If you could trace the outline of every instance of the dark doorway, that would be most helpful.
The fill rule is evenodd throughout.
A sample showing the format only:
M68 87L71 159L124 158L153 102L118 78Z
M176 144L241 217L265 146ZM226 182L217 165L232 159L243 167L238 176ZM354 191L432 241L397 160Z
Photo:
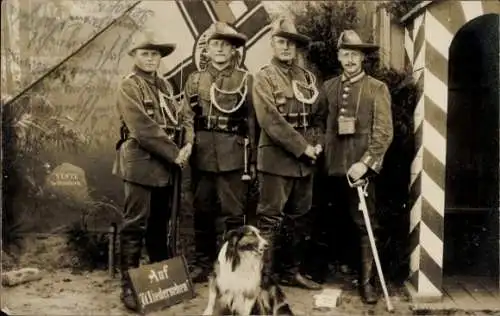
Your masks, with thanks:
M447 136L444 250L444 275L482 276L495 280L495 284L499 285L499 199L499 168L500 162L499 155L500 149L499 108L500 104L499 81L499 14L487 14L470 21L457 32L449 50L449 76Z

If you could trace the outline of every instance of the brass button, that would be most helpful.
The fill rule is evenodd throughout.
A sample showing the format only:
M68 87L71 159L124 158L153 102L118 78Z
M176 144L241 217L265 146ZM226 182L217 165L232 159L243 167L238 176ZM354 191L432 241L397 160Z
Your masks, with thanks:
M343 100L344 99L347 99L349 95L345 93L342 95Z
M345 92L349 92L350 91L350 87L349 86L345 86L344 89Z
M341 113L342 113L346 112L346 109L344 108L342 108L340 109Z

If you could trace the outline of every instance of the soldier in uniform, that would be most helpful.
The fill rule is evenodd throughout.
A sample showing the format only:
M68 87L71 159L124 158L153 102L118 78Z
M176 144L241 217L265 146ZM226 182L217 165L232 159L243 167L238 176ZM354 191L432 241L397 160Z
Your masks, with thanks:
M310 41L309 37L298 33L293 23L287 19L282 18L273 22L271 44L274 54L270 64L262 68L255 76L253 91L254 106L258 123L261 128L257 156L257 166L260 188L260 199L257 208L257 225L272 247L266 253L265 272L267 276L280 278L281 283L312 289L321 289L320 285L314 282L301 273L301 266L303 259L302 246L310 228L308 214L311 207L314 163L322 151L326 102L316 85L316 78L310 71L298 65L297 49L306 46ZM280 258L275 258L276 248L280 248ZM287 239L286 244L279 241L280 234L283 239ZM279 260L281 264L280 271L276 264Z
M133 71L122 80L118 89L116 104L121 123L121 130L120 140L117 145L117 156L112 173L123 179L125 195L124 215L120 230L122 288L121 299L126 308L137 310L138 305L132 293L130 280L127 273L128 269L138 267L144 238L147 252L151 263L162 261L169 258L169 252L167 248L167 227L171 212L170 203L173 191L172 170L188 162L194 138L192 118L189 114L188 107L174 100L172 86L157 75L160 59L170 54L175 48L175 44L164 44L154 40L152 33L141 33L135 40L129 52L134 62ZM176 143L175 138L181 128L185 129L185 139L183 144Z
M373 179L381 170L384 156L393 139L393 131L390 94L387 85L366 74L363 69L363 63L366 53L374 52L379 48L375 45L364 43L356 32L352 30L345 30L340 36L338 43L338 58L343 69L342 74L325 82L323 88L326 94L329 106L325 142L325 166L328 182L327 186L331 196L330 200L336 209L332 212L348 212L354 223L359 236L360 254L361 261L359 286L361 296L366 303L373 304L377 302L377 295L372 283L374 274L373 257L365 224L362 213L359 209L359 199L355 187L362 184L367 185L365 189L368 194L366 200L373 228L376 232L378 227L375 216L375 191ZM320 218L319 222L326 222L324 218ZM348 236L336 236L344 239ZM345 204L345 208L338 207Z
M194 117L196 138L191 159L193 189L194 193L194 219L196 256L196 263L191 272L192 282L205 282L211 269L225 232L244 224L245 220L245 201L249 183L245 181L253 177L255 167L254 140L255 122L251 99L251 77L246 70L238 68L237 49L245 44L247 38L222 22L216 22L211 27L207 43L207 53L209 60L205 69L192 73L188 78L185 88L185 96L190 102Z

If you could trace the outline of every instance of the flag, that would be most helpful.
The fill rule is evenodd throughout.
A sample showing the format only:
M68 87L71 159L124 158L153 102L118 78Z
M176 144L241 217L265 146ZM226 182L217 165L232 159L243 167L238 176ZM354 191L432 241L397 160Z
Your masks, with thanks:
M177 97L181 96L186 80L190 73L202 69L206 62L202 53L204 49L210 26L217 21L222 21L227 23L237 31L247 36L248 40L245 46L239 49L241 60L240 67L255 72L267 63L271 55L269 40L269 29L270 17L261 1L176 1L169 3L168 17L164 17L166 21L176 21L181 17L184 23L173 23L168 29L174 33L169 36L177 45L177 54L171 58L167 57L165 61L167 70L162 75L172 83ZM159 28L158 24L155 28Z

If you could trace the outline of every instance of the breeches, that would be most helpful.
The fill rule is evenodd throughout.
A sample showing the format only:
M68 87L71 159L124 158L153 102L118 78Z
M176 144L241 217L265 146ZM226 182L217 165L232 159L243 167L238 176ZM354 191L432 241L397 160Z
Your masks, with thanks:
M287 177L279 176L266 173L259 173L259 182L260 200L257 209L258 227L263 230L275 230L282 224L283 220L302 226L307 225L306 216L311 208L313 176L312 175L301 178Z
M122 262L128 266L137 266L144 239L149 258L151 262L156 262L168 259L169 253L167 245L168 222L171 215L171 209L172 187L149 187L124 181L125 197L125 202L123 220L120 231L123 260L130 263Z
M209 264L215 257L218 247L224 235L227 231L238 227L244 224L245 220L245 205L246 195L248 188L247 184L241 180L242 170L219 173L197 171L194 179L194 207L195 211L194 216L195 240L197 256L200 264Z

